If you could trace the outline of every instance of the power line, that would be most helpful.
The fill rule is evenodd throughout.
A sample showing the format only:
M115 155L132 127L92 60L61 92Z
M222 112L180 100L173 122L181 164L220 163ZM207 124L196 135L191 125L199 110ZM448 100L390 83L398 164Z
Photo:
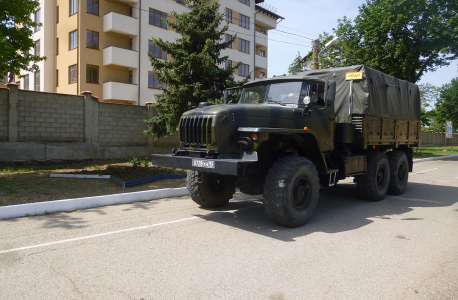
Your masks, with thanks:
M294 45L298 46L311 48L311 46L308 46L291 43L288 42L275 40L262 37L259 37L259 36L255 38L259 38L264 39L271 41L283 43L287 44ZM105 1L124 6L130 7L136 9L137 9L140 11L144 11L149 13L149 10L142 9L138 7L133 7L127 4L120 3L108 0L105 0ZM314 39L290 33L284 31L278 30L276 31L282 32L288 34L297 36L312 40ZM250 34L231 30L228 29L227 31L245 35L253 36L250 32ZM254 24L255 26L255 23L253 22L248 22L246 23ZM240 19L234 17L233 19L240 20ZM231 23L229 24L233 24L235 23ZM164 0L163 0L164 2L166 1Z
M290 33L276 29L272 29L283 33L285 33L291 35L292 35L304 38L311 40L315 40L314 39L307 37L291 33Z
M105 0L105 1L120 5L130 7L132 8L137 9L140 11L144 11L149 13L149 10L146 10L138 7L134 7L127 4L120 3L108 0ZM288 33L288 32L276 29L272 29L274 30L291 35L292 35L304 38L311 40L314 40L311 38L299 35L292 33ZM256 25L256 23L251 21L247 22L245 21L246 23ZM231 17L231 21L234 20L240 20L239 18ZM226 22L228 22L228 24L232 24L236 25L235 23L229 22L225 19ZM169 2L165 0L163 0L161 1L167 2ZM291 30L296 31L298 30L291 29ZM246 28L246 29L251 30L250 28ZM280 26L283 27L285 26ZM245 33L240 33L243 34ZM303 33L306 34L308 33Z
M281 25L277 25L277 27L285 28L287 29L301 33L315 37L318 37L315 35L307 33L294 29Z

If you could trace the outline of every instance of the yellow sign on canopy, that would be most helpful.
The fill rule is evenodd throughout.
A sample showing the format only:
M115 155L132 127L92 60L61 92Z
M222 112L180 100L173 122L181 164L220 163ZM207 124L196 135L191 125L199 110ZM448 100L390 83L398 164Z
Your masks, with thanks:
M346 74L346 78L347 82L349 80L361 80L362 78L363 72L347 72Z

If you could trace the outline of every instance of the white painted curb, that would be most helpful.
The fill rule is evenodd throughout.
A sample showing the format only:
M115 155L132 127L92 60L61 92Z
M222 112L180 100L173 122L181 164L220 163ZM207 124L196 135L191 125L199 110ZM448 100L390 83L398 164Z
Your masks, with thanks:
M69 199L44 202L33 203L0 207L0 219L14 218L19 217L45 214L49 213L66 211L66 212L89 208L112 205L115 204L122 204L166 198L184 196L189 194L187 187L181 188L171 188L136 192L110 195L92 197Z
M413 160L414 163L419 162L427 161L432 160L439 160L452 157L458 157L458 154L454 154L450 155L447 155L435 157L424 158L420 159Z
M109 175L88 175L70 174L50 174L50 177L55 178L81 178L86 179L84 178L93 179L109 179L112 177Z

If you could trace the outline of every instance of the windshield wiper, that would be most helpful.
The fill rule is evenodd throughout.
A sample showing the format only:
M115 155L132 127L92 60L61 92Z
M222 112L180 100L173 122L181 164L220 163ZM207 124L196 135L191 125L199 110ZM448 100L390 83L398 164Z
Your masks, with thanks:
M268 98L267 103L274 103L279 104L283 106L286 106L284 103L279 101L269 99Z

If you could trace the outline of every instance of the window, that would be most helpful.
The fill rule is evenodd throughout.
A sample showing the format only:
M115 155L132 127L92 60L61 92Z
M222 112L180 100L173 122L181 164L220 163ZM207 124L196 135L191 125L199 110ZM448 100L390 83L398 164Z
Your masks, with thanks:
M131 37L129 40L129 50L133 50L133 40Z
M98 50L99 48L99 33L94 31L88 30L87 31L87 48L96 49Z
M71 49L77 48L78 44L78 37L77 30L76 30L69 33L69 50L73 50Z
M69 15L71 16L77 13L78 11L78 0L69 0Z
M232 67L232 60L226 60L225 67L226 70L231 67Z
M266 76L265 73L266 72L260 72L260 74L259 78L262 79Z
M225 13L225 17L227 22L232 23L232 17L233 11L230 9L226 8Z
M59 72L60 71L56 70L55 78L56 86L57 88L59 85Z
M165 83L159 81L155 74L152 72L148 72L148 87L150 88L154 88L158 89L162 87L163 88L165 88Z
M184 5L185 3L185 1L183 0L176 0L176 4L177 3Z
M86 65L86 82L89 83L98 83L98 66L90 65Z
M71 65L73 66L69 66L69 83L76 83L77 81L77 65Z
M97 0L87 0L87 13L89 13L97 15L99 14L99 1Z
M56 38L56 56L59 55L59 38Z
M155 45L150 39L148 42L148 52L152 54L154 57L166 60L167 58L167 56L166 51L162 50L159 46Z
M325 85L321 83L312 83L310 88L311 92L310 94L311 102L320 105L324 106L325 104L324 93L325 95Z
M225 42L228 42L233 40L233 36L228 34L225 34ZM231 44L227 47L229 48L233 48L232 45L232 41Z
M247 29L250 29L250 17L240 14L239 17L239 26Z
M239 40L239 48L238 50L242 52L249 53L250 53L250 42L246 40L240 39Z
M250 0L239 0L239 2L247 5L250 6Z
M260 29L260 33L265 34L266 34L266 30L264 29Z
M260 50L260 56L265 57L266 57L266 51L264 50Z
M59 22L59 6L56 6L56 24L60 23Z
M247 77L249 74L249 65L245 64L241 64L238 69L238 75L241 76Z
M39 10L35 11L34 16L34 22L37 23L41 23L41 9L37 9ZM36 32L40 30L41 30L41 26L37 24L34 29L34 32Z
M165 21L167 18L167 14L150 8L149 11L149 24L167 29L167 25Z
M40 40L36 40L38 41L35 41L34 54L36 56L40 56Z
M37 71L35 72L34 73L35 89L33 90L37 91L40 91L40 71Z
M129 83L132 84L133 84L133 72L131 69L129 72Z
M176 31L177 33L181 33L179 29L177 27ZM176 21L176 25L180 24L179 23L177 19Z
M29 74L28 74L24 76L23 81L23 86L24 90L28 90L29 88Z

